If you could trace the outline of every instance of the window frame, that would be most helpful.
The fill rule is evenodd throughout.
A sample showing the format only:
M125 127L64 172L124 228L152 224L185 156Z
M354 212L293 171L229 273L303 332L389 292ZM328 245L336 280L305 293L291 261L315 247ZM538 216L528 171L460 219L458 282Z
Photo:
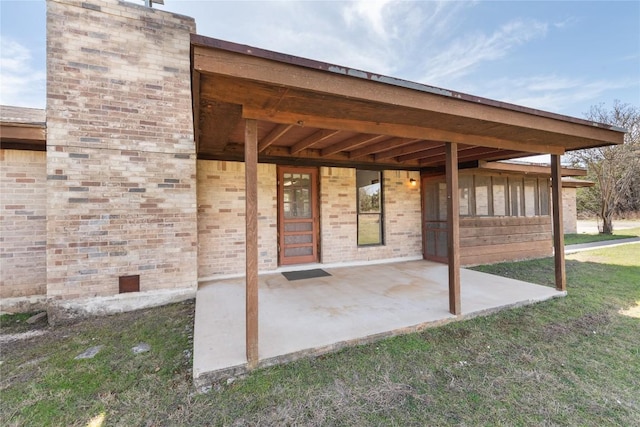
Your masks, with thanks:
M468 213L459 213L460 218L488 218L511 217L516 218L520 217L527 218L550 216L550 201L549 178L538 175L491 174L483 173L464 174L466 180L472 182L468 196ZM483 186L488 186L486 197L487 208L482 210L489 213L478 215L478 186L480 176ZM446 211L446 205L442 204L443 200L439 196L437 206L433 209L439 216ZM533 182L533 193L529 192L530 203L533 203L533 210L527 203L526 187ZM429 180L431 185L439 186L444 182L441 177ZM462 197L464 187L458 185L458 198ZM496 203L500 204L498 211L505 213L496 215ZM517 211L513 209L513 203L517 204ZM517 195L517 200L514 200L514 191ZM528 208L530 212L526 213ZM502 195L499 190L503 191Z
M356 169L356 213L357 225L356 242L358 247L385 246L384 208L384 174L382 170L364 169ZM358 184L358 172L374 172L378 174L378 179L380 187L379 204L379 212L361 212L360 188ZM379 216L379 241L372 243L360 243L361 216Z

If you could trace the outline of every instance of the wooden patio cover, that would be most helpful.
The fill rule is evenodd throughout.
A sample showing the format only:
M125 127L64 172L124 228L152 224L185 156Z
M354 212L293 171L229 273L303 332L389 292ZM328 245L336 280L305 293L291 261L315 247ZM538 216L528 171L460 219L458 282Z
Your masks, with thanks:
M624 130L607 125L518 106L340 66L315 61L192 34L192 83L195 132L198 158L207 159L244 161L246 173L246 206L247 360L250 368L256 366L258 361L257 234L257 162L299 165L316 165L446 172L448 193L449 284L450 312L460 314L458 215L449 214L458 211L458 167L476 167L480 162L508 159L537 154L551 154L554 243L556 266L556 287L561 291L566 289L561 203L561 172L560 157L565 151L622 143Z

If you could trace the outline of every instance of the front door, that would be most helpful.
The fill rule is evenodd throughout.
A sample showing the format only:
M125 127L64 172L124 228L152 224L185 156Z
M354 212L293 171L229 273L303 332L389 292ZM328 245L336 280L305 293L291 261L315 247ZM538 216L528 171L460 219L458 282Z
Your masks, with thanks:
M446 263L448 260L448 234L446 205L447 199L447 191L446 184L440 180L427 179L423 177L421 186L422 190L423 236L423 251L424 259L433 261Z
M279 265L287 265L303 263L312 263L318 261L318 234L319 230L318 221L317 168L278 167L278 196L279 218L278 223Z

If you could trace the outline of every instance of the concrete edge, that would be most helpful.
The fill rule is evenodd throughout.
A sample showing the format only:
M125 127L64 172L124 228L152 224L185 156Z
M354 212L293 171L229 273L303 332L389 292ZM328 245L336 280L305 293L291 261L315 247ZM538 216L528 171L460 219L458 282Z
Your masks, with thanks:
M336 352L349 347L370 344L385 339L407 334L420 332L427 329L443 326L456 321L469 320L477 317L488 316L505 310L532 305L557 298L561 298L567 295L567 291L556 291L556 293L545 297L520 301L502 306L468 313L457 316L452 315L446 318L422 323L415 325L344 341L321 347L307 349L270 358L260 360L257 369L285 364L309 357L317 357L322 355ZM229 378L247 374L250 372L246 364L197 374L194 370L193 382L196 389L201 390L202 388Z
M504 310L513 309L536 304L558 298L562 298L567 296L567 291L555 291L555 293L547 296L538 298L519 301L501 306L467 313L460 316L460 320L469 320L478 317L492 315Z
M45 310L47 306L47 295L33 295L29 296L8 298L0 298L0 314L6 314L25 313Z
M102 316L160 306L195 298L197 289L185 288L176 289L156 290L151 291L126 293L117 295L69 300L60 300L48 299L47 308L49 323L53 325L89 317Z
M607 248L636 243L640 243L640 237L630 237L632 238L610 240L608 241L594 242L581 244L571 245L565 247L565 254L571 254L580 252L585 251Z

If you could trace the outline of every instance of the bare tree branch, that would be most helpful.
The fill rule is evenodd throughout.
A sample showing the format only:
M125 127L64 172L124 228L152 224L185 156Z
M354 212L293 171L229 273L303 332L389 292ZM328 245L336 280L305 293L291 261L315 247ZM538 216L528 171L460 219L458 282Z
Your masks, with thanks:
M606 109L603 103L592 107L586 116L591 121L615 125L627 129L623 145L602 147L568 153L568 157L574 165L586 167L588 172L587 177L595 182L595 187L582 189L579 193L578 205L580 209L596 213L602 221L603 225L602 233L611 234L613 230L612 223L614 214L636 211L640 211L640 108L615 100L611 110Z

